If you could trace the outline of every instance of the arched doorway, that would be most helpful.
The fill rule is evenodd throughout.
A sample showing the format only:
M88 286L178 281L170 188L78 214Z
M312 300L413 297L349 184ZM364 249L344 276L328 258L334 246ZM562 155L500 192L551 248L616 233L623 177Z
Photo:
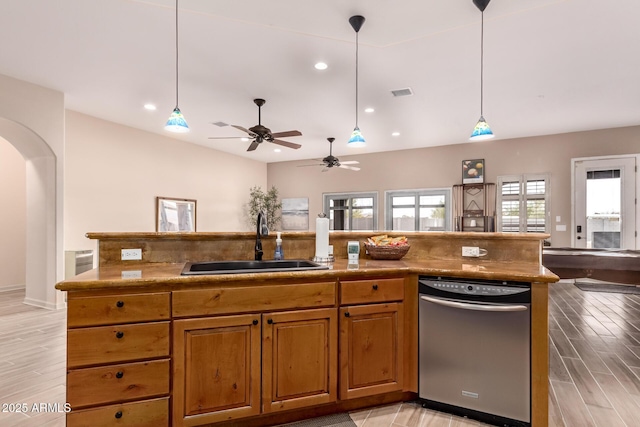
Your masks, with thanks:
M58 255L61 251L61 237L57 231L57 199L56 156L48 143L35 132L19 123L5 118L0 118L0 135L15 147L24 157L26 164L26 197L27 203L26 236L26 284L25 303L51 309L64 308L64 299L62 294L53 287L58 279L58 273L61 262Z

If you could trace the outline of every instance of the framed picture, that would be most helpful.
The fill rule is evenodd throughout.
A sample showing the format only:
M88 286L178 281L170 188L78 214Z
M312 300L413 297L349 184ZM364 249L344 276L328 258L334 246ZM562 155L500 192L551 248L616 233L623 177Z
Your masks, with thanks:
M282 230L309 230L309 209L308 198L284 198L280 201L282 202L281 214L281 222Z
M196 232L196 200L164 197L156 197L156 231L161 232Z
M484 159L474 159L470 160L462 160L462 180L463 184L484 183L485 170L484 163Z

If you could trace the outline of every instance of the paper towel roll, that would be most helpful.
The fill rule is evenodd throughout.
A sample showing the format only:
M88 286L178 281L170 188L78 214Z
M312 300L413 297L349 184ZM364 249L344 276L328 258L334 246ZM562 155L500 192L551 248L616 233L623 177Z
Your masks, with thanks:
M329 254L329 219L325 217L320 217L316 219L316 258L328 258Z

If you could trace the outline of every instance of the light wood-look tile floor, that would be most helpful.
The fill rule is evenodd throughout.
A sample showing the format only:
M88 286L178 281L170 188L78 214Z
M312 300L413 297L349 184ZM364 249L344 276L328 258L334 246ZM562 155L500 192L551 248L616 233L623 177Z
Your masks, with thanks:
M550 394L549 425L553 427L595 427L640 426L640 295L588 292L581 291L568 281L550 285L549 311L550 333ZM28 409L27 414L0 412L0 426L17 427L64 427L64 413L32 412L33 403L65 404L65 310L51 311L23 305L24 291L0 292L0 404L25 403ZM362 427L475 427L486 425L475 421L421 408L417 403L403 403L354 412L350 414L355 423Z

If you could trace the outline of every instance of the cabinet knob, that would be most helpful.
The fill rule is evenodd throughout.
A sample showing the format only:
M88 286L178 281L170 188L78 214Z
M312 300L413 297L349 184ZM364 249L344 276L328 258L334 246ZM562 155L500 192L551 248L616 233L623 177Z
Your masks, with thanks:
M119 379L123 378L124 373L122 371L118 371L115 376L117 376L115 377Z
M344 315L346 317L350 317L350 313L349 312L345 312Z
M117 301L116 305L118 308L122 308L124 305L124 301Z
M254 324L252 325L258 325L258 323L259 323L257 319L254 319L252 323Z
M268 319L267 322L269 324L273 324L273 320L272 319Z
M115 418L119 419L122 418L123 414L121 411L117 411L115 414Z
M379 285L375 284L372 286L373 290L378 290L378 286Z
M123 332L119 331L117 332L116 333L116 338L120 339L123 338L124 334Z

